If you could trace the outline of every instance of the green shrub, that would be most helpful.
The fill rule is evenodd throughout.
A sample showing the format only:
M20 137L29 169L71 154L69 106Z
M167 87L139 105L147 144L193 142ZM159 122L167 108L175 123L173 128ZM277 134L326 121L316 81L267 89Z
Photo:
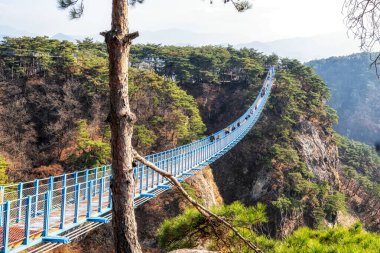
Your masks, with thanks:
M228 247L238 252L250 252L245 245L243 245L236 235L229 230L224 226L217 222L208 220L194 208L187 208L182 215L163 221L158 231L158 235L160 247L168 251L181 248L190 248L200 244L207 245L211 249L216 249L223 250L227 246L222 242L224 241L229 243ZM235 226L241 234L253 240L257 236L252 230L254 226L267 221L265 210L265 206L259 203L254 207L247 207L237 201L229 205L213 207L211 211L227 220Z
M281 253L312 253L316 252L327 253L333 253L337 252L342 253L372 253L379 252L380 244L380 235L366 232L362 230L360 225L357 224L350 228L350 229L339 227L321 230L314 230L307 228L303 228L299 229L290 236L283 242L277 244L273 251Z
M5 157L4 157L0 155L0 184L4 184L8 183L7 168L8 170L9 163L6 161Z
M136 136L137 140L137 147L151 148L152 146L155 142L157 138L157 137L152 130L149 130L146 126L142 125L137 125L137 123L134 127L134 135Z
M75 166L80 168L85 167L89 168L96 167L106 164L110 163L111 149L109 138L109 129L106 128L104 131L104 139L92 139L88 129L88 125L86 120L78 120L77 137L77 142L76 140L77 147L74 153L70 157L70 159Z

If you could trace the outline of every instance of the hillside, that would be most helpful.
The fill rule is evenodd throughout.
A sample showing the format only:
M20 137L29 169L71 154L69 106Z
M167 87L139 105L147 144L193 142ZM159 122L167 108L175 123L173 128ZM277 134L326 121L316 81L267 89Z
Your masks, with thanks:
M266 56L252 49L235 49L231 47L182 47L151 45L138 45L133 47L131 60L130 85L132 109L139 119L135 128L134 146L143 153L151 153L194 141L204 134L212 132L235 120L248 106L257 95L268 65L277 64L279 69L270 99L258 123L243 141L209 168L187 181L185 186L192 196L208 206L228 204L238 201L252 208L259 203L263 204L268 222L262 219L259 225L252 226L252 231L266 238L281 240L304 226L314 229L324 228L338 224L348 225L340 221L348 214L359 215L367 229L378 231L378 221L369 220L370 214L362 215L351 200L347 200L344 195L353 183L345 172L346 165L372 182L378 181L376 158L364 172L357 153L368 152L366 148L357 149L341 142L334 134L332 127L337 118L335 112L324 103L330 96L327 86L312 69L295 60L279 59L275 56ZM0 58L0 120L0 179L4 183L41 177L98 165L109 160L109 144L107 86L107 56L103 44L85 40L76 44L49 39L44 37L26 38L9 39L0 44L0 51L12 53ZM181 214L189 206L175 190L162 195L136 209L140 240L146 252L160 252L157 230L164 220ZM107 225L90 233L82 240L57 251L84 252L112 252L111 228ZM323 231L303 230L294 236L316 238L323 235ZM369 238L376 241L376 235L363 235L359 225L352 229L358 233L358 238ZM370 200L371 208L379 206L371 191L365 200ZM347 229L329 231L346 236ZM367 208L362 198L360 209ZM363 191L373 188L362 184Z
M312 61L308 63L326 83L330 89L332 95L328 103L332 107L337 111L339 118L339 123L333 128L339 133L350 138L372 145L376 142L380 141L380 106L379 101L380 87L379 82L374 69L369 67L371 61L369 55L364 53L341 57L334 57L320 60Z
M36 177L44 177L87 167L97 166L110 162L109 126L106 119L108 114L107 71L106 53L102 44L94 44L87 40L77 44L48 39L44 37L24 38L19 39L9 39L0 44L0 52L13 52L8 56L1 56L0 64L0 155L8 164L8 176L10 181L30 180ZM200 117L198 109L193 98L180 89L173 81L166 80L153 72L131 69L130 78L131 106L139 118L134 129L134 146L143 153L164 150L199 138L205 130L205 126ZM34 52L37 58L29 53Z

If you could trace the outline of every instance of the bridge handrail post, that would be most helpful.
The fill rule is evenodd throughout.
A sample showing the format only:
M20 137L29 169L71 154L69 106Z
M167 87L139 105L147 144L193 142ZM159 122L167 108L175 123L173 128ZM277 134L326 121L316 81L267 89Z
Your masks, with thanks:
M173 156L171 159L171 173L174 177L175 176L176 170L176 156Z
M108 204L108 208L112 208L112 190L110 186L109 195L109 197L108 202L109 200ZM113 174L109 175L109 180L111 186L112 181L112 175Z
M184 173L186 169L186 162L187 164L186 155L188 155L184 152L182 155L182 173Z
M153 189L154 185L154 181L155 171L149 168L146 168L151 171L151 179L152 183L151 181L151 186ZM157 165L156 161L154 164L157 166Z
M134 182L133 197L134 199L136 196L136 191L137 193L136 189L138 180L139 169L138 171L139 167L139 162L137 162L137 166L133 167L133 178ZM101 182L99 183L102 183L102 181L100 180ZM103 190L104 192L104 188L103 186Z
M139 191L140 195L142 193L143 185L143 171L144 165L141 165L139 168Z
M98 212L101 213L102 211L102 205L103 189L104 177L102 177L100 178L99 193L99 199Z
M66 188L67 182L67 174L63 174L65 175L62 175L62 188Z
M199 163L203 162L203 146L200 146L199 151Z
M93 184L93 180L90 180L88 183L88 189L87 194L88 194L87 198L88 196L87 203L87 212L86 216L87 218L91 217L92 205L92 196Z
M203 153L204 147L202 146L199 148L201 149L199 154L200 162L203 162L204 158L203 160L204 155L203 157L204 151Z
M3 205L4 216L3 221L2 241L2 248L1 252L3 253L7 253L9 250L9 245L8 247L9 241L9 235L10 217L10 202L8 201L1 205Z
M170 163L168 164L169 168L168 169L170 170L170 174L173 175L173 157L170 157L169 159Z
M197 148L193 150L193 166L197 166L198 165L197 162L197 152L198 148Z
M18 191L17 208L17 212L16 223L19 223L21 219L22 206L23 192L23 184L22 182L18 184Z
M48 190L52 192L54 189L54 177L52 176L49 177L48 186Z
M194 163L197 167L198 165L198 149L197 147L194 151Z
M145 181L146 189L145 190L147 191L149 187L149 168L145 166L145 171L146 177L145 175L146 183Z
M202 148L203 152L202 151L203 154L202 161L205 161L206 159L206 147L204 144Z
M203 159L207 161L209 156L209 144L206 144L205 147L205 159Z
M0 195L1 193L0 199L1 203L0 204L0 225L2 224L3 216L3 208L4 198L5 192L5 188L4 186L0 186Z
M106 169L107 171L107 167L105 164L102 168L102 177L104 178L103 183L103 191L105 191L106 176L106 172L107 174Z
M50 207L52 199L51 197L52 197L51 191L46 191L44 197L44 212L43 229L43 236L48 236L49 232L49 225Z
M74 180L73 184L76 185L78 182L78 171L77 171L75 172L74 173Z
M168 172L167 162L165 165L165 163L167 160L162 160L162 169L167 172ZM163 183L165 178L162 176L161 177L161 183ZM166 159L166 157L164 158Z
M24 238L23 245L28 245L29 243L30 231L30 227L31 211L31 207L33 203L32 200L32 196L28 196L26 199L26 208L25 215L24 232Z
M87 168L85 171L84 179L85 191L84 195L83 200L85 200L88 194L87 195L88 189L87 185L88 187L89 175L89 171Z
M184 172L186 172L189 168L189 152L188 149L184 155Z
M106 175L106 170L107 166L105 165L103 166L102 167L102 177L104 177L105 179Z
M178 166L176 174L176 176L180 175L182 170L182 153L180 152L178 156L178 160L177 162Z
M39 191L39 179L36 179L34 182L34 196L35 194L34 201L34 210L33 217L36 217L38 214L38 207Z
M74 219L73 223L78 223L79 219L79 211L80 195L80 189L81 191L80 183L78 183L75 185L75 189L74 206Z
M192 161L193 151L191 148L188 152L188 169L191 169L192 167Z
M94 179L93 192L93 196L97 195L96 194L96 191L98 183L98 168L97 166L94 170Z
M49 178L49 183L48 188L51 193L51 199L53 199L54 191L54 178L55 177L51 176ZM50 210L48 211L50 211L52 206L50 204L49 206Z
M61 203L61 210L60 225L60 229L64 229L65 223L66 207L66 200L67 190L66 186L62 188ZM66 177L66 174L65 175ZM66 185L66 182L65 183Z
M161 157L160 161L157 163L157 167L160 167L158 168L163 169L162 164L163 166L162 159L161 161L162 157ZM157 174L156 180L156 184L154 185L158 185L160 181L160 174L159 173L155 173Z

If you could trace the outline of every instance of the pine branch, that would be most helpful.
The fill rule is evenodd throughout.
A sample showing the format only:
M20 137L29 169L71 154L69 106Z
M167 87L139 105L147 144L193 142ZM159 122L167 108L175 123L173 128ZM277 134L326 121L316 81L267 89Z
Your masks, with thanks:
M62 9L65 9L72 6L76 5L79 0L58 0L58 7Z
M145 1L143 0L129 0L128 2L131 6L135 6L137 4L141 4Z
M213 218L220 223L224 225L231 230L250 248L257 253L263 253L263 251L257 246L240 234L238 230L231 224L221 217L215 214L202 205L196 202L186 191L175 177L171 174L159 168L154 164L148 161L143 157L136 152L138 151L133 150L133 155L135 159L153 170L169 180L172 184L176 186L182 195L207 219Z
M243 12L247 10L252 8L252 5L249 0L224 0L224 3L232 2L232 3L237 11L239 12ZM210 1L212 4L212 0Z
M71 19L75 19L79 18L83 15L84 9L84 5L83 0L58 0L58 6L59 8L64 10L68 8L70 8L70 10L69 14Z

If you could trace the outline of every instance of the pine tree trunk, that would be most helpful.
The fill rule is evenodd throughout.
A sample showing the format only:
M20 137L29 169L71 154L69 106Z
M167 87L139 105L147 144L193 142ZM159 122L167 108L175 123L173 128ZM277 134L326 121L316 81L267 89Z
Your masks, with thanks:
M111 31L105 33L107 47L109 55L109 77L110 99L110 114L112 157L112 173L113 179L112 183L113 225L115 252L119 253L138 253L142 251L138 241L137 233L137 229L133 204L134 186L133 172L132 163L133 159L131 139L132 139L133 125L135 121L135 116L130 110L128 94L128 62L131 40L128 35L128 7L127 0L113 0L112 11L112 26Z

